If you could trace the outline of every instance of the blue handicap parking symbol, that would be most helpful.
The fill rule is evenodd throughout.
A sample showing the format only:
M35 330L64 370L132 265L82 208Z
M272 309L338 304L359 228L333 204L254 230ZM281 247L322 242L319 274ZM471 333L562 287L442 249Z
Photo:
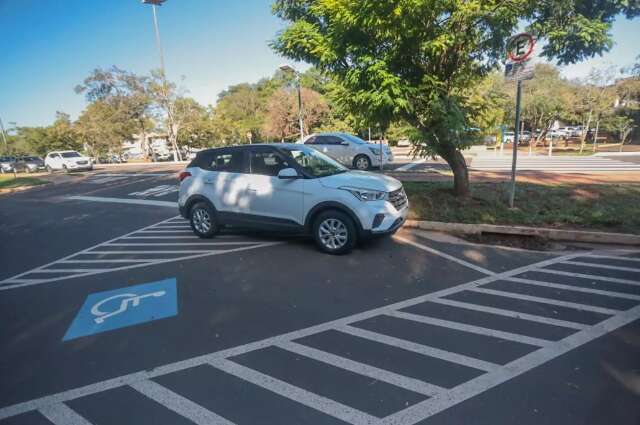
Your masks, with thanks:
M90 294L86 300L64 336L63 341L134 325L150 321L169 317L177 315L177 301L176 278L131 286L118 289Z

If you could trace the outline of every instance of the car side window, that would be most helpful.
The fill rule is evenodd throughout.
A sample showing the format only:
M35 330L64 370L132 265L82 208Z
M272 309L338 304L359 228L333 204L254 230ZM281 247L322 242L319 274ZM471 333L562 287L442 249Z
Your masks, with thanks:
M274 177L278 175L279 171L290 166L284 158L279 154L276 151L263 149L258 150L252 149L249 154L250 162L250 173L254 174L270 176Z
M339 145L342 143L342 139L338 137L334 136L319 136L322 140L323 141L318 144L327 145Z
M320 139L316 136L313 136L309 138L303 143L306 145L311 145L318 144L318 139Z
M237 173L243 173L245 169L244 164L244 154L242 150L236 150L232 151L224 151L208 155L205 160L205 168L210 171Z

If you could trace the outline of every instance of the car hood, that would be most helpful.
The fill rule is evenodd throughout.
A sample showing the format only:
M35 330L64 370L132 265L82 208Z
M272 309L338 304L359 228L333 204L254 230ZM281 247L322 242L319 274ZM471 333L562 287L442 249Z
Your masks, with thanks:
M365 171L349 171L347 172L320 178L320 182L323 186L331 188L350 187L389 192L402 188L401 182L392 177Z

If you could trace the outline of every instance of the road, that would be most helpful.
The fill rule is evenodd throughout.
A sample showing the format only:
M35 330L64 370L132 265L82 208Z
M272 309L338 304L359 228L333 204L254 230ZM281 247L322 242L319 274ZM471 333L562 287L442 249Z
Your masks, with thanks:
M64 182L0 197L0 321L0 424L338 424L514 424L600 423L637 424L640 420L638 384L640 363L640 250L621 250L614 247L543 252L474 244L438 234L403 230L395 236L357 248L351 255L338 257L319 254L307 239L228 231L210 241L194 238L183 219L176 216L175 167L147 172L101 172L69 177Z

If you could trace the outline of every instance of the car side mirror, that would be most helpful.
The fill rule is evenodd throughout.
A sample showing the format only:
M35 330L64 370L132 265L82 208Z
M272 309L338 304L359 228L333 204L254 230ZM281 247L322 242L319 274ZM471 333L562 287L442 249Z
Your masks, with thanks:
M281 170L280 170L278 174L278 178L281 179L290 180L299 178L298 172L293 168L285 168Z

